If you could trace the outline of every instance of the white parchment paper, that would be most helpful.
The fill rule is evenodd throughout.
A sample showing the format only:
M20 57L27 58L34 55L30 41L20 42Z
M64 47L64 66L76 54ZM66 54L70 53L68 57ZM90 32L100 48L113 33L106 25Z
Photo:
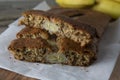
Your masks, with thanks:
M18 27L18 20L8 26L10 27L0 35L0 67L6 69L16 72L23 75L31 77L36 78L43 80L108 80L113 69L116 61L119 54L120 48L120 28L120 19L117 20L117 21L110 24L109 25L102 38L99 45L99 52L97 53L98 57L97 55L98 58L96 62L90 66L85 68L83 67L68 66L64 65L56 64L50 65L48 64L32 63L21 61L15 60L11 54L9 52L7 48L11 41L16 38L16 33L20 31L24 26ZM34 9L48 10L49 8L49 6L45 3L47 2L43 2L40 4L35 8Z

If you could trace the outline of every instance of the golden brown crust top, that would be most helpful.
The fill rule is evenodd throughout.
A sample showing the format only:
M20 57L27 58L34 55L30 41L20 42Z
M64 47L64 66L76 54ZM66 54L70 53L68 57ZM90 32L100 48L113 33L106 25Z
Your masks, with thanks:
M73 51L80 52L81 50L80 44L73 41L67 38L66 38L61 37L57 39L57 44L59 48L60 53L61 52L66 51Z
M39 28L35 28L31 27L31 28L26 26L26 27L21 30L18 34L20 33L21 34L27 34L25 33L32 34L30 33L34 34L39 33L46 32L46 31Z
M35 39L27 38L18 38L20 39L16 39L12 41L8 49L12 50L16 49L20 48L18 49L28 48L32 49L35 48L39 49L40 48L50 48L50 45L43 39L39 38Z
M96 53L97 51L97 43L90 43L83 47L81 47L79 43L74 42L74 41L64 37L61 37L57 38L57 43L59 50L59 52L70 51L74 51L80 54L82 54L86 53L83 51L88 51L89 52L90 51ZM81 53L81 52L82 52L83 53Z
M17 33L17 37L22 37L22 36L27 34L38 35L42 36L42 38L47 39L49 38L49 33L48 32L44 30L39 28L35 28L26 26L26 27L21 30L21 31Z

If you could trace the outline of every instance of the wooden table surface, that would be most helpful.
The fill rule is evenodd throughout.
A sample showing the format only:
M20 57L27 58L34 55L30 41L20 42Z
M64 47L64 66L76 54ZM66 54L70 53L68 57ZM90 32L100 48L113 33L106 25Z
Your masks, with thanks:
M0 0L0 33L2 33L6 28L7 30L8 24L9 24L15 20L19 17L20 17L22 12L24 11L32 8L42 1L43 0L29 0L25 1L27 0L17 1L14 0L14 1L11 2L10 0L10 2L6 1L1 2ZM3 69L0 68L0 80L38 80L36 79L35 79L27 77L24 76L10 71ZM117 61L116 65L113 71L109 80L120 80L120 75L119 77L120 71L120 55Z

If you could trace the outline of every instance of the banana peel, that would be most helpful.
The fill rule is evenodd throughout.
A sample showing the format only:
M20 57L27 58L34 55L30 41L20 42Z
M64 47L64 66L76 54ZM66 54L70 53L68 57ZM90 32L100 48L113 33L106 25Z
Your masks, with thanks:
M120 0L113 0L115 1L120 3Z
M116 1L112 0L99 0L98 3L99 4L96 4L93 8L93 10L99 11L109 15L113 18L116 19L120 17L120 3Z
M81 8L92 5L95 3L95 0L74 0L76 1L70 0L56 0L56 4L57 2L61 7L68 8Z

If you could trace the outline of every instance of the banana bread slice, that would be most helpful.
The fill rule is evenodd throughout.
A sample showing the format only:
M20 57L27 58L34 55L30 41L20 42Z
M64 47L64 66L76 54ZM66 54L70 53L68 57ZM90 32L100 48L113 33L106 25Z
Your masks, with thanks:
M66 63L65 64L77 66L87 66L94 62L96 60L97 46L95 43L89 44L83 47L81 47L79 43L74 42L74 41L67 38L58 38L57 40L57 44L59 51L58 52L59 54L63 54L66 58Z
M48 33L55 34L58 36L64 36L73 40L76 42L80 43L81 46L85 46L83 45L87 44L96 38L97 36L95 28L94 28L89 25L81 23L76 20L74 20L66 16L62 16L46 12L38 10L29 10L31 11L27 11L23 13L24 18L21 21L20 19L20 24L23 25L25 25L29 27L30 26L37 28L45 29L46 30L50 32Z
M18 38L20 39L16 39L12 41L8 48L9 51L13 54L15 58L19 60L23 60L33 62L44 62L44 58L46 57L43 57L47 54L51 53L52 51L51 47L44 39L40 38L32 39L34 38Z
M16 37L19 38L36 38L40 37L47 40L49 37L49 33L46 31L42 29L38 28L28 27L23 28L20 32L17 33Z
M60 37L57 39L57 43L58 51L56 52L52 52L54 53L47 54L45 59L46 63L57 64L61 64L75 66L88 66L94 62L96 60L97 46L96 44L91 44L84 46L84 48L79 45L81 44L74 42L74 41L64 37Z

